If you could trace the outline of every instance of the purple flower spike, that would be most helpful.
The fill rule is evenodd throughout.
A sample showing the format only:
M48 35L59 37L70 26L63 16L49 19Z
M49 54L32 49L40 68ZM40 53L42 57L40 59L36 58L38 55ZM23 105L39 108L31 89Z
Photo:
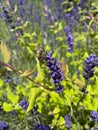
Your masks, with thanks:
M45 58L48 68L50 71L50 75L52 79L52 83L54 84L56 88L56 92L62 92L60 91L64 90L63 85L62 87L61 82L64 78L63 73L60 68L59 64L56 60L56 59L52 57L52 53L47 53Z
M20 101L19 105L21 106L23 110L27 110L28 104L29 103L25 100L21 100L23 101Z
M74 38L71 33L70 30L70 28L64 28L64 30L66 33L66 40L68 44L68 51L72 53L73 51L74 39Z
M98 122L98 111L97 113L94 109L90 114L90 116L93 120L94 122Z
M98 59L95 54L90 54L90 57L89 55L85 61L86 67L85 65L84 72L85 70L84 77L86 80L87 80L94 76L94 67L98 65Z
M65 116L65 120L66 124L65 122L67 128L71 128L72 127L71 122L70 116L68 115Z
M51 130L49 126L45 126L41 124L37 124L34 129L35 130Z
M3 130L8 130L9 128L8 123L7 125L5 121L1 121L0 124L0 129Z

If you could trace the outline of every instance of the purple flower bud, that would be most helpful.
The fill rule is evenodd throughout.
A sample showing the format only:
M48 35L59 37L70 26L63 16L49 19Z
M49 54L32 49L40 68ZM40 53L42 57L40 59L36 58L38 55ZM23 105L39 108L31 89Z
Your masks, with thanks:
M5 121L1 121L0 124L0 129L4 130L8 130L9 128L8 123L7 125Z
M93 110L90 114L90 116L93 120L94 122L98 122L98 112L97 112Z
M4 82L11 82L12 78L11 76L8 76L7 79L4 80Z
M65 120L66 124L65 122L67 128L71 128L72 127L71 122L70 116L68 115L65 116Z
M34 129L35 130L50 130L52 129L48 126L45 126L41 124L37 124Z
M62 85L61 87L61 82L64 78L63 73L60 68L59 64L56 60L56 59L52 57L52 53L47 53L45 59L48 67L50 71L50 75L52 79L52 83L54 84L56 88L56 92L60 92L60 91L64 90L63 87Z
M84 70L85 72L83 76L84 76L84 78L88 80L89 79L94 76L94 67L98 65L98 59L95 54L89 54L91 55L87 57L85 61L86 66L85 66Z
M70 28L64 28L64 30L66 33L66 40L68 44L68 50L69 52L73 52L74 39L74 38L71 33L70 30Z
M21 100L23 101L20 101L19 105L21 106L23 110L26 110L28 106L28 102L25 100Z

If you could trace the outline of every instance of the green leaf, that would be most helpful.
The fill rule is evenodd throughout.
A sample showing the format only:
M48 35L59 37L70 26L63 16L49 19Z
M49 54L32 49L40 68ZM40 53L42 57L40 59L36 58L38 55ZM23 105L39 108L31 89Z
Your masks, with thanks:
M13 110L13 108L12 104L5 102L4 101L3 106L4 111L9 112Z
M0 49L4 59L4 62L7 63L9 62L11 58L11 54L7 47L5 43L1 42Z
M59 125L61 125L65 124L65 120L64 117L60 116L59 120L58 121Z
M0 79L0 87L2 87L4 83L3 80Z
M53 102L54 100L55 103L59 103L60 105L64 105L65 103L63 99L59 96L60 95L54 92L52 92L50 93L51 99L50 101Z
M73 56L72 55L70 52L66 52L66 55L68 58Z
M40 65L40 63L37 58L37 62L36 66L38 73L36 77L36 80L41 82L42 80L43 82L44 77L44 73Z
M64 39L60 36L61 37L57 37L56 40L60 42L64 41L62 40Z
M9 102L10 100L13 104L17 104L19 99L19 96L12 93L13 92L8 92L7 98L9 99Z
M61 31L63 28L62 22L59 23L58 31Z
M23 28L27 27L28 25L28 21L27 21L23 24Z
M32 40L32 38L31 34L27 33L24 33L23 38L26 39Z
M32 37L36 36L36 32L34 31L31 35Z
M58 114L60 112L60 108L56 107L53 111L54 114Z
M22 77L26 77L30 76L33 72L33 70L26 70L25 72L21 74Z
M40 88L31 88L29 95L29 105L27 109L26 114L33 108L36 100L37 96L39 96L42 91L42 89Z

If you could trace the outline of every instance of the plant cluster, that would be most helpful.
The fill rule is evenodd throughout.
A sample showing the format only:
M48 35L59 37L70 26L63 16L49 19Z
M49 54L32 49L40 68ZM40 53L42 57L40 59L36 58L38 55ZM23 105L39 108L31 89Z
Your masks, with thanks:
M88 0L41 0L1 0L0 3L0 130L68 130L93 130L98 128L98 5L98 1Z

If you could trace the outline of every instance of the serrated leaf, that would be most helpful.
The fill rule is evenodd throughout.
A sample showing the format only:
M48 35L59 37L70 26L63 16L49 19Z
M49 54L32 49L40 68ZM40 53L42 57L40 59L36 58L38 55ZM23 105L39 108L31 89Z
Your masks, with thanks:
M33 70L26 70L25 72L21 74L22 77L26 77L30 76L33 72Z
M11 53L8 49L5 43L1 42L0 49L4 59L4 62L7 63L10 61L11 57Z
M4 101L3 106L4 111L9 112L13 110L13 108L12 104L5 102Z
M36 100L37 96L39 96L39 95L42 91L42 89L40 88L31 88L29 98L29 105L27 109L26 114L33 108Z

